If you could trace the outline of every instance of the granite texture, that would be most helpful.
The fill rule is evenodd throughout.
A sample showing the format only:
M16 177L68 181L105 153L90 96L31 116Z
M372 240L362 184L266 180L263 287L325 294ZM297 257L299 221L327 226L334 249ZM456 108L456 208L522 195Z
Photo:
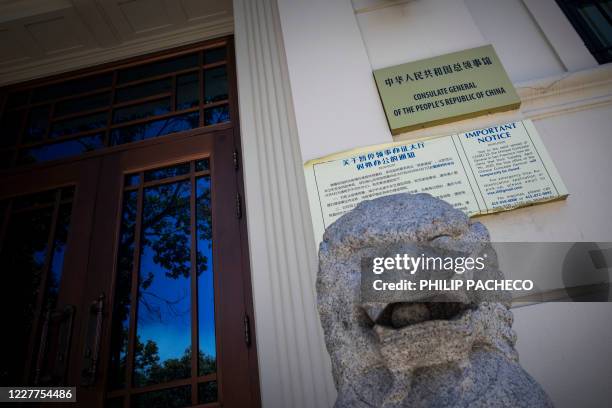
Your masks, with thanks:
M386 407L551 407L552 403L544 391L520 366L515 348L516 336L512 329L512 314L509 310L510 298L508 294L480 295L460 291L454 292L443 302L418 300L395 303L361 301L361 259L397 253L414 253L415 244L424 243L439 251L476 257L481 253L493 254L488 232L481 223L470 221L466 215L445 202L426 194L398 194L363 202L326 229L319 251L319 270L317 278L317 301L327 349L331 357L333 374L338 394L335 408ZM495 255L487 257L485 273L497 278L503 278Z

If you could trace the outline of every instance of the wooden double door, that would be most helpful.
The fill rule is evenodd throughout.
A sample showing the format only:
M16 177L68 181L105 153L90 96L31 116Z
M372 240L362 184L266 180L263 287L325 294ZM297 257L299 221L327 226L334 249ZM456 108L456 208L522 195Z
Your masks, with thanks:
M238 407L259 406L259 399L245 222L242 212L241 181L236 136L232 128L205 132L195 130L142 143L97 156L0 176L0 257L3 336L5 340L1 353L0 380L3 386L77 386L77 407L158 407L209 406Z

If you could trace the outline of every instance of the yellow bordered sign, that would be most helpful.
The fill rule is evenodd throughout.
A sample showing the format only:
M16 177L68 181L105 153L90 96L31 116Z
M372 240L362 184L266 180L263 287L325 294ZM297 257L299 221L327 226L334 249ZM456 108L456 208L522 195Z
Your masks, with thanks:
M384 109L391 132L395 135L404 132L495 112L516 109L520 106L520 99L498 57L491 45L480 47L377 70L373 74Z

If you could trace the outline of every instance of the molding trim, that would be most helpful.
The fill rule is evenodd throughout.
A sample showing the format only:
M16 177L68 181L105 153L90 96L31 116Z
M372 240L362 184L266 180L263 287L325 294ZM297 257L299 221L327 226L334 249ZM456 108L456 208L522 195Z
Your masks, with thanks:
M533 81L524 82L515 85L522 102L521 111L531 119L535 119L562 114L567 112L587 109L604 104L612 103L612 64L606 64L594 68Z
M395 141L460 133L474 129L488 126L493 124L526 119L536 120L559 115L605 106L612 105L612 63L599 66L595 68L514 84L522 103L519 110L486 115L443 125L401 134L394 137Z
M304 176L283 40L276 0L234 0L236 66L237 70L241 134L249 243L262 402L263 407L331 407L336 396L331 373L331 364L326 351L316 305L315 282L318 265L306 195Z
M383 0L357 1L353 0L353 6L355 14L360 14L374 11L408 3L415 0L389 0L381 1Z
M233 33L234 25L232 16L204 25L200 25L159 35L142 38L127 42L121 45L110 48L101 48L67 54L54 58L46 58L38 61L21 64L12 64L6 67L0 68L0 87L11 84L62 73L145 54L170 48L177 47L191 43L219 37Z

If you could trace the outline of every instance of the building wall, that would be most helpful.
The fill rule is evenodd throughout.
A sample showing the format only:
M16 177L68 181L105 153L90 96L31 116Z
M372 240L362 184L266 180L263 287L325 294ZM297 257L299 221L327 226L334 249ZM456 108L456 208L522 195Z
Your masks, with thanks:
M589 407L596 408L608 406L612 400L612 393L610 389L612 382L612 354L610 350L612 335L612 303L546 303L537 305L513 309L515 319L514 328L518 336L517 347L521 364L542 386L549 394L557 408L568 407Z
M608 159L612 144L612 67L597 65L553 0L417 0L401 1L359 0L325 1L278 0L279 10L300 147L303 161L351 148L392 141L372 77L371 70L492 43L524 103L520 110L473 119L396 136L396 140L451 133L519 119L532 119L571 194L566 201L545 204L478 218L489 228L493 241L612 241L612 218L607 214L612 195L608 178L612 173L612 162ZM612 383L612 330L604 323L612 320L612 304L574 304L555 303L515 308L518 349L524 367L544 386L558 406L593 406L596 401L612 401L612 390L605 385ZM590 403L581 404L576 400L585 395L585 389L589 392ZM588 373L600 373L597 379Z

